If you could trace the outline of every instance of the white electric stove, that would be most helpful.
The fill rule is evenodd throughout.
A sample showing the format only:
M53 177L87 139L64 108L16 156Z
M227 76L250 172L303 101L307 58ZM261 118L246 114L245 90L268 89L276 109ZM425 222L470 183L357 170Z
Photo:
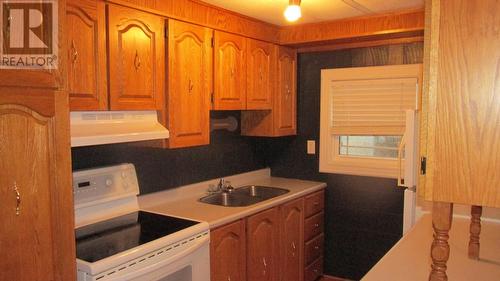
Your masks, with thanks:
M209 228L208 223L139 210L137 198L139 188L135 168L131 163L115 166L73 172L73 185L75 204L75 210L77 266L77 281L210 281L209 245Z

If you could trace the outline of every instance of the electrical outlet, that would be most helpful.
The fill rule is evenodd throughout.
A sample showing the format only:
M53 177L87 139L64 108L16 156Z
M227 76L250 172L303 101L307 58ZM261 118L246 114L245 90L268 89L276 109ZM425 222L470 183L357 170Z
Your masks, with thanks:
M316 154L315 144L315 140L307 140L307 154Z

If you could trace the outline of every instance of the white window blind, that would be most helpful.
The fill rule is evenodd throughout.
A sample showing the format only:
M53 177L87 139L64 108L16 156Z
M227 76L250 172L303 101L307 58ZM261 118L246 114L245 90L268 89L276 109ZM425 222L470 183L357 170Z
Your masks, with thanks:
M405 128L405 110L410 109L416 109L417 100L418 82L417 78L381 78L379 79L343 80L338 80L331 81L330 97L329 101L330 113L330 133L333 135L403 135Z

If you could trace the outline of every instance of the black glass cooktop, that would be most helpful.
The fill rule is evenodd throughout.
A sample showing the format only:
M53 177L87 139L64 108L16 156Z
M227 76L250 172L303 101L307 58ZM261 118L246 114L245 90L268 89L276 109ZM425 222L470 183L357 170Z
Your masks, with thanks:
M130 249L163 237L199 223L198 222L162 215L141 211L136 212L79 228L75 229L76 239L77 258L89 262L94 262Z

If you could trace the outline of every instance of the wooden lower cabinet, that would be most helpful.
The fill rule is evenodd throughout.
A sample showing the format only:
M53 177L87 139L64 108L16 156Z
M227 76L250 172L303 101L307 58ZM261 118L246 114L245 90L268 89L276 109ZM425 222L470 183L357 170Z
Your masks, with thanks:
M246 231L245 220L241 220L219 228L211 232L211 244L210 249L212 258L211 259L211 281L242 281L246 280Z
M311 276L319 277L322 273L323 237L322 232L313 239L308 239L305 244L304 232L306 203L308 198L323 198L323 191L293 200L248 217L215 229L211 233L211 281L295 281L314 280ZM318 209L319 214L323 214L323 209ZM315 199L308 201L314 203ZM324 220L320 220L321 225Z
M280 280L285 281L302 281L303 271L304 249L302 241L304 240L304 198L300 198L285 204L280 208L280 258L281 262L280 269Z
M279 208L273 208L252 216L247 219L247 254L247 280L252 281L277 281L279 278L279 243L280 239L279 234Z

